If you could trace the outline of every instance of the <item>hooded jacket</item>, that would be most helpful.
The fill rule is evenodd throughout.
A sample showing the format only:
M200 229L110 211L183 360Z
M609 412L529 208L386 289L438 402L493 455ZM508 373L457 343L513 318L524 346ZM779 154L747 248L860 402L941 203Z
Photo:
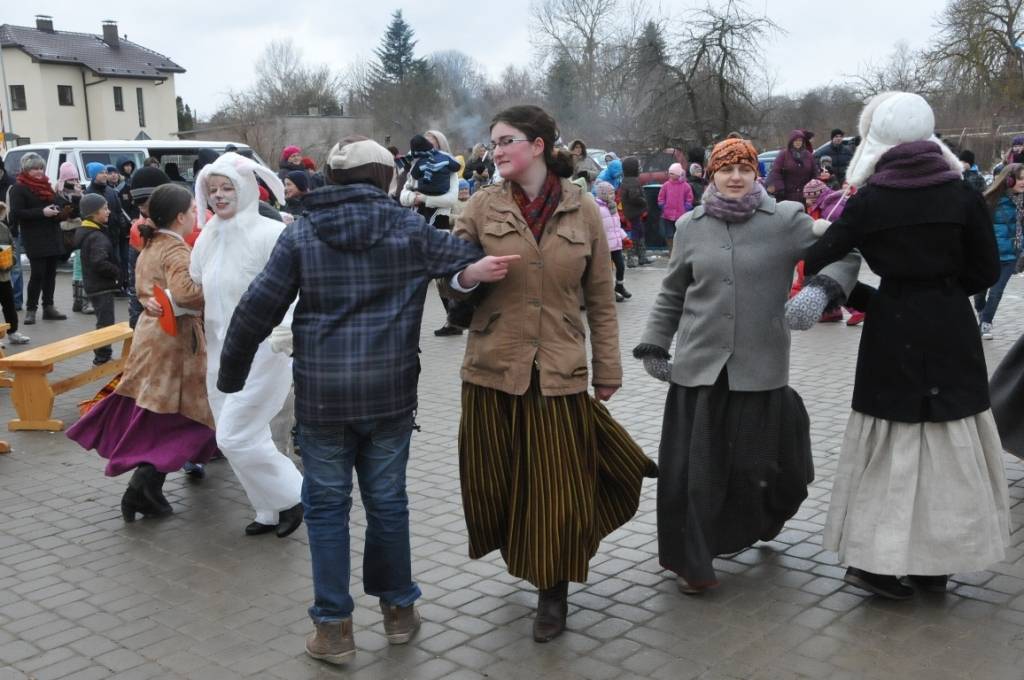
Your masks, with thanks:
M674 179L670 176L669 180L664 183L660 189L657 201L661 209L661 218L674 221L693 208L694 204L694 192L689 182L682 178Z
M607 165L598 175L597 181L608 181L616 190L620 187L623 177L623 168L622 161L617 159L612 159Z
M774 196L777 200L803 201L802 191L804 186L818 175L818 171L811 146L809 133L802 130L795 130L791 132L787 146L777 157L766 180L766 187ZM799 150L794 149L793 144L798 138L804 141L803 147Z
M620 186L620 200L624 215L632 226L641 219L643 214L648 209L642 186L639 180L639 161L635 158L628 158L621 162L624 176ZM615 163L619 161L611 161Z
M253 282L237 307L224 343L218 385L224 391L236 389L246 380L256 347L281 320L294 297L299 297L292 324L294 346L295 408L297 420L303 424L322 426L377 420L407 414L416 407L419 369L418 346L424 303L429 282L435 278L450 277L484 255L480 248L427 225L420 216L395 204L384 191L367 184L325 187L304 197L307 214L284 230L265 269Z

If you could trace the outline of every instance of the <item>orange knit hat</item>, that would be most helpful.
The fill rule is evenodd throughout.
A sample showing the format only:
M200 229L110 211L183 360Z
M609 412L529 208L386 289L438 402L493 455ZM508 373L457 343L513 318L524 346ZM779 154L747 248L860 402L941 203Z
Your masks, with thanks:
M757 175L758 171L758 164L757 151L750 141L736 138L728 138L715 145L707 165L707 177L711 177L721 168L730 165L738 164L750 167Z

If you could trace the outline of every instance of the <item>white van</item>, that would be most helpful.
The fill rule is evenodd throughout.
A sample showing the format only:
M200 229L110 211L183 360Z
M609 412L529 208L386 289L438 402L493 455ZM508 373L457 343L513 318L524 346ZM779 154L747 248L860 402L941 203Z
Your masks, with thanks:
M129 159L134 162L136 169L141 168L146 158L151 157L160 160L160 167L166 171L169 163L174 164L184 182L193 183L193 164L202 148L210 148L222 154L230 143L262 164L267 165L247 144L233 142L186 140L163 141L159 140L129 141L122 140L92 141L70 140L70 141L30 144L10 149L4 159L4 166L12 180L20 171L21 157L30 152L38 153L46 162L46 175L53 180L57 179L60 165L66 161L72 161L77 168L83 185L89 182L85 169L88 164L94 162L120 167L122 160Z

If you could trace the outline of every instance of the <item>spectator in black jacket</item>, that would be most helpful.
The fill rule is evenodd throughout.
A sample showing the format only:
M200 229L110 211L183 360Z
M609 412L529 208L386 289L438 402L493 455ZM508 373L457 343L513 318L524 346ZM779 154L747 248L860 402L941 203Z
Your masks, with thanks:
M976 158L973 151L964 149L957 155L963 167L963 178L968 185L979 193L983 193L986 188L986 183L976 164Z
M114 243L106 227L111 211L104 197L96 192L84 195L80 203L82 225L75 231L74 244L81 254L85 291L95 309L97 329L114 325L114 294L119 291L120 267L114 256ZM93 365L100 365L112 360L112 347L108 345L94 350Z
M40 294L43 301L43 320L63 320L67 318L55 308L53 298L55 286L57 266L64 252L60 226L61 221L70 217L73 210L54 192L51 181L45 174L45 162L37 153L27 153L21 160L21 171L9 193L11 222L18 225L24 249L31 263L31 272L26 303L25 325L35 324Z
M638 159L634 157L628 157L622 161L623 178L619 190L623 213L629 225L639 265L651 264L651 260L646 258L646 248L644 214L647 210L646 200L639 179L640 164Z
M854 153L853 145L844 141L845 133L839 128L831 130L831 143L814 153L814 158L820 161L822 156L829 156L832 161L832 176L841 185L845 179L846 171Z

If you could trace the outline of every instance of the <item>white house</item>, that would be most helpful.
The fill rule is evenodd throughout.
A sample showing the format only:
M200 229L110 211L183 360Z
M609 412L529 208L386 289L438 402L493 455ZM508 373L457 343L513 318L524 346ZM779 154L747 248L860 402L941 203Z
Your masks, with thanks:
M165 56L118 36L117 23L104 20L101 35L54 30L52 17L39 15L34 28L0 24L0 84L4 88L0 100L0 132L13 133L17 140L6 139L6 146L36 142L71 140L154 138L167 140L178 130L174 76L185 71Z

